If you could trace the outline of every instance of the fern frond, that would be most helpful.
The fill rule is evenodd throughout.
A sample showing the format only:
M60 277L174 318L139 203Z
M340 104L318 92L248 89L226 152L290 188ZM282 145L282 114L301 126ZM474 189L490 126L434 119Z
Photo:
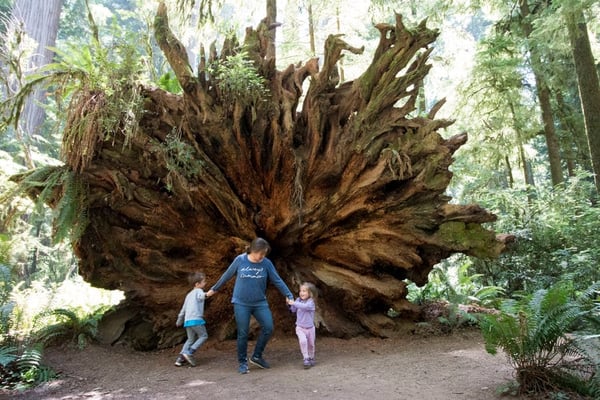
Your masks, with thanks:
M497 299L505 294L505 289L501 287L497 286L485 286L476 291L472 296L476 298L480 302L484 302L489 299Z
M515 315L517 314L519 309L520 309L519 303L514 299L505 299L500 305L500 311L509 314Z
M40 345L25 349L25 350L16 362L17 369L20 371L24 371L28 370L32 368L37 368L41 365L42 357L42 351Z
M89 223L87 203L87 188L83 185L82 180L78 179L76 173L70 172L61 174L61 179L62 195L54 210L54 219L53 223L54 229L54 233L53 237L56 242L60 242L69 235L72 242L76 241L83 234Z
M64 324L60 323L48 325L43 328L35 333L34 336L35 340L45 345L46 346L58 341L68 335L69 330Z
M593 300L598 301L600 298L600 282L596 282L593 284L588 288L579 296L580 302L584 302L588 300L595 301Z
M9 193L3 195L2 201L7 201L12 197L25 194L34 199L37 207L41 208L45 203L53 207L53 240L57 243L68 237L73 243L79 239L89 224L88 211L87 188L77 174L65 166L45 166L13 176L11 180L17 182L17 186Z
M98 330L98 322L104 313L113 306L105 306L99 307L91 313L84 315L77 313L81 310L60 308L41 313L36 317L36 321L44 320L51 316L56 319L56 323L46 325L35 333L34 337L41 343L48 345L63 341L68 341L77 344L81 349L97 336Z
M3 346L1 347L0 348L0 365L4 367L5 367L9 364L17 359L17 348L13 346Z

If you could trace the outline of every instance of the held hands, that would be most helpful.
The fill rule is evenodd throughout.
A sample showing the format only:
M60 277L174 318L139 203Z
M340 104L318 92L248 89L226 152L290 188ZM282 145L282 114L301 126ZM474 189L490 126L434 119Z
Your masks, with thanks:
M216 293L215 291L211 289L211 291L210 289L207 293L206 291L206 297L210 297L214 295Z
M295 301L292 299L286 298L286 301L287 305L293 305Z

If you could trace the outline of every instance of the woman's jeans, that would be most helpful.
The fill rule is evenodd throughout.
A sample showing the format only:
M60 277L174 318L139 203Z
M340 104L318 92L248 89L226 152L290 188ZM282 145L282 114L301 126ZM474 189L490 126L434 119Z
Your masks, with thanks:
M247 349L250 321L250 317L254 316L261 328L252 357L261 358L266 345L270 338L273 332L273 321L271 312L268 303L264 302L257 305L250 305L234 304L234 311L237 328L237 350L239 363L247 363Z

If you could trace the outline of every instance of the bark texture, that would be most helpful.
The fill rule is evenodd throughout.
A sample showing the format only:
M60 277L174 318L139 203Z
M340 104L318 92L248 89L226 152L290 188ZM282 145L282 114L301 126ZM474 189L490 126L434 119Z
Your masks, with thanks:
M585 122L585 128L588 141L589 151L595 178L596 189L600 194L600 81L590 43L585 18L582 12L575 12L565 16L577 78L580 99Z
M408 31L397 14L395 25L379 24L380 40L370 67L356 80L339 83L337 64L345 51L360 54L364 50L345 43L340 36L330 36L325 45L325 56L321 67L316 59L277 71L268 33L275 27L267 19L256 28L247 30L243 48L268 86L268 98L255 102L228 96L223 86L207 72L207 66L240 50L233 40L225 42L219 55L212 47L194 74L182 45L171 33L165 7L161 3L155 21L156 37L184 91L178 96L153 87L140 88L145 104L134 136L102 131L100 123L94 134L65 135L66 161L87 186L89 224L75 245L82 276L98 287L124 290L131 313L124 332L151 332L139 348L165 347L180 342L183 332L175 327L175 320L188 287L186 274L199 269L206 271L210 287L255 235L268 239L274 249L270 257L293 292L302 281L313 281L319 289L317 323L320 333L346 337L367 333L385 337L398 330L403 318L417 318L419 309L407 301L406 279L424 285L434 264L456 252L483 257L498 256L506 241L480 225L496 218L478 206L450 204L444 192L453 174L448 170L454 153L467 139L466 133L444 140L437 131L453 122L434 118L441 104L434 106L428 115L412 116L418 89L430 66L426 63L437 34L422 24ZM236 336L230 299L232 281L225 290L208 301L206 314L210 335L225 339ZM268 293L279 331L293 331L293 321L281 296L271 288ZM90 93L73 106L74 119L85 117L85 110L102 103L103 93ZM401 317L392 319L385 313L392 307ZM305 79L310 81L306 94L302 90Z
M13 13L23 25L24 30L30 38L38 44L28 61L28 65L24 66L26 73L29 74L38 70L53 61L54 53L51 49L55 44L58 31L59 21L63 0L49 0L42 2L27 0L16 0L13 9ZM36 89L26 102L20 118L21 122L17 128L16 134L23 146L23 153L27 167L31 168L35 167L31 152L31 146L34 138L42 133L41 129L45 118L45 111L43 107L46 102L46 91L42 89Z

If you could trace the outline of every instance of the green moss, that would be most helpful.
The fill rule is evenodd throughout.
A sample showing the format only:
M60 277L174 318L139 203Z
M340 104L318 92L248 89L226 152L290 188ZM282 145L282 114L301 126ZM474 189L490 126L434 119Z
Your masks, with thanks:
M452 221L441 224L435 236L439 242L452 249L480 258L498 257L499 245L496 240L495 235L492 231L487 230L480 225L475 223L467 223L456 221Z

